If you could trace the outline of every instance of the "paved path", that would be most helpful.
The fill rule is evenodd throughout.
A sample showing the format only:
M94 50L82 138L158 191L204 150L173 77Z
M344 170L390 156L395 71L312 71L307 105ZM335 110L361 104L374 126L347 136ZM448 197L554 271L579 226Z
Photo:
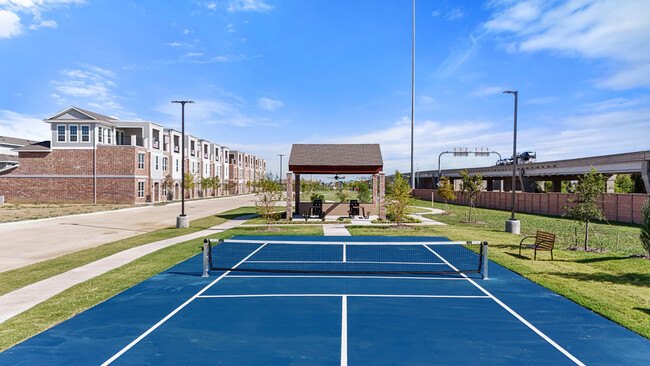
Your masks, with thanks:
M180 202L159 206L146 206L115 211L108 211L96 213L0 224L0 272L20 267L74 252L132 236L176 225L176 218L180 213ZM238 207L254 205L254 195L245 195L190 201L185 204L185 212L192 220L223 212Z
M129 249L50 278L43 280L4 295L0 296L0 323L5 321L62 292L75 285L83 282L129 263L136 259L166 247L179 243L217 233L241 225L256 214L242 216L205 230L173 238L163 240Z
M351 235L347 229L344 224L325 224L321 226L323 226L323 230L324 236L351 236Z

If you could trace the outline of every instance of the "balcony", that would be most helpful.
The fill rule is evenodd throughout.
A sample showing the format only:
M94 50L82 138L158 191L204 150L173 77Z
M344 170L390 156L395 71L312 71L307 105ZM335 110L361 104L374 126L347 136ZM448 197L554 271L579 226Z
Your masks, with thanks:
M153 143L153 148L155 149L159 149L159 147L160 145L158 140L154 140Z
M208 153L204 153L204 159L209 159Z
M196 151L195 150L191 150L191 156L195 156L196 155Z
M179 146L174 146L174 151L175 153L179 153L180 149Z

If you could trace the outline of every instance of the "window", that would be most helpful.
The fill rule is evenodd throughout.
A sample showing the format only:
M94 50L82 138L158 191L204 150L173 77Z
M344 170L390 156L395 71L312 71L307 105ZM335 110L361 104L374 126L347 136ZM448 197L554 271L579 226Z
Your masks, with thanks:
M167 157L163 157L162 164L162 169L163 171L167 171L168 158Z
M66 140L65 130L65 126L63 125L58 125L57 128L57 141L60 142L65 142Z
M165 197L167 196L167 187L164 183L162 186L162 196Z
M77 142L78 140L78 126L74 125L70 125L72 126L69 126L70 138L70 142Z
M175 171L178 172L179 170L179 160L177 159L175 159Z
M101 143L103 142L103 129L102 127L98 127L98 142Z
M155 158L155 170L158 170L159 168L159 158L157 155Z
M138 182L138 198L144 198L144 190L145 182Z
M111 139L112 131L109 129L105 130L107 131L107 143L110 144L112 143Z
M89 126L81 126L81 141L84 142L89 142Z
M138 153L138 169L144 169L145 167L145 154L143 153Z

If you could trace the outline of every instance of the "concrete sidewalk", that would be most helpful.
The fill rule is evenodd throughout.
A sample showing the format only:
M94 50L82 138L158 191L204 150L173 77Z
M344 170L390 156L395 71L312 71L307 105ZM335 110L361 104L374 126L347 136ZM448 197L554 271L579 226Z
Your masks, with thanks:
M179 202L160 206L148 206L88 214L58 217L40 220L15 222L0 224L2 235L0 242L0 272L39 262L125 238L175 225L181 210ZM237 196L189 201L185 203L185 213L193 220L240 207L254 205L254 195Z
M256 216L255 214L241 216L205 230L194 233L150 243L126 250L55 276L30 285L4 295L0 296L0 323L5 321L60 293L73 286L129 263L138 258L175 244L221 232L239 226L249 219Z

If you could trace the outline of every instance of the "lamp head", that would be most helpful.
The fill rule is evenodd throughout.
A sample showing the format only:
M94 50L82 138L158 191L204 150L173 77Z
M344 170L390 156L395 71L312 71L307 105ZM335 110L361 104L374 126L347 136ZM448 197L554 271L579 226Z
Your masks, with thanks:
M515 91L504 91L503 93L517 94L519 92Z

